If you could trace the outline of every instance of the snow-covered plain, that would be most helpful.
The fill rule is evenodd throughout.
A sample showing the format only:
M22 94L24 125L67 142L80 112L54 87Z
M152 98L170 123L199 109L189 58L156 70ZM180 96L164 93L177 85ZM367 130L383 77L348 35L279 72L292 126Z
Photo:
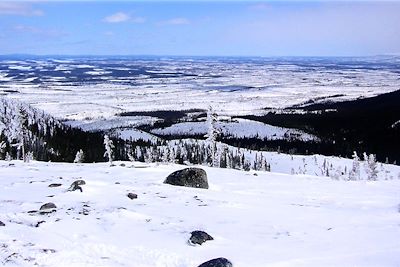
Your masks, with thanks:
M138 112L162 110L191 110L196 109L207 110L210 104L220 116L256 115L264 114L272 109L279 112L283 108L299 105L312 101L340 101L373 96L398 90L400 58L390 57L344 58L153 58L149 57L103 58L36 58L16 59L8 58L0 59L0 95L20 100L74 126L87 131L119 131L122 126L124 132L120 135L127 139L141 137L140 131L135 130L139 126L159 119L155 117L132 123L129 117L118 118L118 114L126 112ZM245 122L234 125L233 134L245 137L252 137L256 131L264 135L280 136L281 130L288 132L293 130L273 128L278 132L271 134L272 127L268 125L253 125L258 129L248 128ZM249 129L250 131L237 133L237 129ZM144 133L143 138L152 139L149 133ZM302 139L313 139L313 137L302 135ZM128 135L130 129L133 135Z
M76 120L87 118L109 118L120 112L136 111L206 109L211 104L219 114L230 115L259 114L265 112L264 108L282 108L300 104L313 99L334 100L343 100L372 96L398 90L399 80L398 70L400 61L398 57L380 58L363 58L227 58L129 58L121 59L111 58L105 59L97 58L63 58L59 59L45 58L34 60L0 60L0 93L19 99L41 109L58 118Z
M179 187L162 184L168 173L185 167L177 165L146 165L128 162L117 162L114 168L105 163L78 164L35 162L28 163L0 161L0 220L6 225L0 228L0 261L6 266L77 266L194 267L214 257L225 257L231 260L235 267L296 266L400 266L400 223L399 200L400 180L360 181L338 181L325 177L259 172L251 172L203 167L207 172L210 190ZM204 230L216 239L195 247L188 245L187 240L193 230ZM57 211L46 215L28 212L37 209L46 202L56 203ZM67 192L68 186L77 179L84 179L83 192ZM128 192L137 193L138 199L131 200L126 196ZM60 187L47 187L53 183L61 183Z

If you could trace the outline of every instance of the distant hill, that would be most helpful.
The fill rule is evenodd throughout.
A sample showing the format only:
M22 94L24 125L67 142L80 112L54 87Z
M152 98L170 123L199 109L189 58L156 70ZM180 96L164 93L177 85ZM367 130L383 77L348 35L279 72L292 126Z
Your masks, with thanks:
M246 116L245 118L251 119L278 126L297 128L304 130L321 138L323 142L319 144L305 146L300 143L294 148L300 149L299 153L304 153L306 148L308 153L318 153L330 155L340 155L350 157L353 151L375 153L380 161L386 161L386 157L391 162L395 161L400 162L400 127L391 127L400 120L400 90L370 98L356 99L358 100L332 103L313 104L300 108L307 112L304 114L280 114L272 113L262 116ZM291 145L282 144L283 147Z

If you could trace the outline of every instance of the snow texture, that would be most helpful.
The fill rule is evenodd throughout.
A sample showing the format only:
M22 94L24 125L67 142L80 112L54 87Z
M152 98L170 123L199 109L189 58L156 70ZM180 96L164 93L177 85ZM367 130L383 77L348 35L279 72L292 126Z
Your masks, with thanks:
M0 260L6 266L77 266L194 267L213 258L224 257L232 261L235 267L300 266L400 266L399 194L400 180L360 181L338 181L327 178L305 175L291 175L263 172L251 172L203 167L208 172L209 190L170 186L163 183L165 177L184 166L115 162L116 167L110 167L107 163L79 164L10 161L0 161L1 214L0 220L6 225L0 228ZM193 230L204 230L215 238L199 246L190 246L187 242ZM58 206L55 212L44 214L33 212L49 201ZM84 179L87 183L82 186L83 192L66 190L77 179ZM138 199L131 200L127 197L128 192L138 194ZM53 183L61 183L61 187L47 187Z

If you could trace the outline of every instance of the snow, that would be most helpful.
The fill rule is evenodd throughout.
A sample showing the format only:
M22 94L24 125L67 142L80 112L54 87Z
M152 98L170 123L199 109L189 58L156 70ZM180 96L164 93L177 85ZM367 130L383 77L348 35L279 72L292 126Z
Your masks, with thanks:
M327 59L323 62L309 59L247 59L230 61L225 59L195 59L153 60L135 59L122 61L117 59L77 59L72 61L64 60L45 59L37 61L22 60L18 61L0 61L0 69L5 72L0 78L5 89L13 89L17 87L21 93L9 96L40 107L57 118L68 119L73 115L75 120L84 118L97 107L102 112L94 112L92 118L111 117L120 112L139 111L205 109L211 104L219 115L233 115L264 114L266 108L283 108L304 103L312 99L334 100L341 101L373 96L398 90L397 57L381 61L373 58L351 59ZM44 86L38 86L32 83L28 86L20 86L26 84L26 73L23 69L29 68L35 72ZM51 71L51 76L41 76L40 70ZM66 75L65 70L80 73L75 75ZM48 92L65 90L64 94L53 94ZM56 77L65 77L67 78L61 84ZM14 66L18 68L10 71L9 66Z
M7 68L14 70L19 70L24 71L31 70L31 67L29 66L13 65L11 65Z
M400 120L398 121L397 121L391 125L391 128L395 128L399 126L400 124Z
M305 141L318 140L318 138L312 135L303 132L299 130L273 126L259 122L243 119L236 119L230 122L217 122L216 126L223 136L229 136L239 138L257 138L262 139L266 138L270 140L289 139L289 138L300 139ZM165 128L160 128L151 130L152 133L160 135L197 135L206 134L208 129L207 123L203 121L204 122L184 122L175 124Z
M140 139L144 141L148 141L152 143L156 143L159 138L153 135L138 129L130 128L132 129L117 129L112 131L112 136L114 136L124 140L130 140L135 141Z
M122 117L114 116L114 117L98 119L91 119L72 121L66 121L65 123L70 126L79 128L85 131L92 131L109 130L119 128L135 127L143 125L151 124L157 121L158 119L153 117L147 116L126 116Z
M307 175L289 175L276 173L250 172L202 167L207 171L210 186L208 190L164 185L163 181L168 174L185 166L175 165L149 165L127 162L116 162L116 167L109 167L108 163L78 164L34 162L29 163L0 161L1 214L0 220L7 225L0 228L0 257L6 266L129 266L143 267L152 266L183 267L196 266L214 257L225 257L231 260L235 267L296 266L398 266L400 262L400 218L398 193L400 189L400 179L372 182L360 181L348 182ZM191 232L195 230L204 230L216 239L196 247L186 244ZM54 202L58 208L56 212L46 215L27 212L38 209L45 202ZM66 192L67 187L76 179L84 179L83 191ZM129 191L138 194L138 199L130 200L126 195ZM61 187L51 188L47 186L52 183L62 183Z
M98 70L96 68L96 70L84 72L89 75L103 75L113 73L109 71L101 70L102 69Z

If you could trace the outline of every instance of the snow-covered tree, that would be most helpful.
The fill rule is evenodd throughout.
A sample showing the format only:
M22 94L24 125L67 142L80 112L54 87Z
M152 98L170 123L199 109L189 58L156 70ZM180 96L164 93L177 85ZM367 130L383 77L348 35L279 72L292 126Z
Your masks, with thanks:
M378 165L374 154L370 154L368 158L367 159L367 163L366 168L368 176L368 180L371 180L376 181L378 177Z
M104 142L105 150L104 157L108 158L108 162L110 163L110 167L112 165L113 157L113 152L114 146L112 140L110 140L108 135L105 135L104 138Z
M22 155L21 155L24 162L26 162L29 160L26 158L26 154L25 150L27 135L28 121L28 117L27 113L24 108L21 107L19 110L18 119L17 133L16 133L18 137L18 146L17 146L20 151Z
M34 157L33 152L29 151L30 152L27 152L25 156L24 161L25 162L29 163L31 160L34 160Z
M162 151L162 155L161 159L163 163L167 163L169 162L169 158L170 150L168 146L167 148Z
M80 149L76 154L74 161L74 163L83 163L84 161L84 153L82 149Z
M216 125L218 120L218 116L217 115L214 111L211 105L209 108L207 112L207 121L208 131L206 135L204 136L208 139L205 140L209 143L210 150L211 162L212 166L217 167L219 167L219 164L220 154L216 153L218 152L216 142L217 138L220 133Z
M5 153L6 146L6 142L2 141L1 143L0 141L0 153L1 155Z
M129 161L134 162L135 160L135 158L132 152L127 154Z
M355 151L354 150L353 157L352 155L353 159L352 168L350 172L349 173L349 180L359 180L360 178L360 159Z

